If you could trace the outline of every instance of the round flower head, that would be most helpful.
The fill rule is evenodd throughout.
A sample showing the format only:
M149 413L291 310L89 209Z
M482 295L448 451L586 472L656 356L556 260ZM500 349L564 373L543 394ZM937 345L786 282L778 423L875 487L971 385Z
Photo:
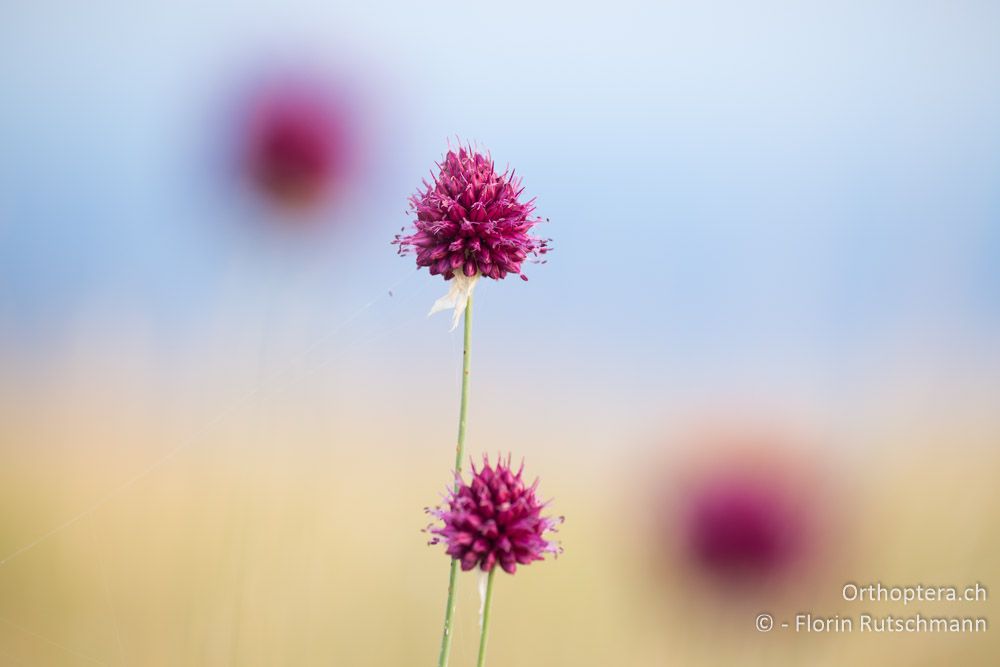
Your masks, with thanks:
M725 476L703 483L689 500L687 520L688 544L691 554L702 567L722 578L752 578L779 572L792 564L803 547L802 507L773 483L744 476Z
M528 487L522 480L523 464L515 474L511 469L509 456L506 462L500 458L492 468L486 456L479 471L472 465L472 480L468 485L458 477L457 490L450 491L444 508L428 509L428 513L442 521L444 525L428 527L434 536L429 544L447 544L446 554L459 561L463 570L472 570L477 564L483 572L490 572L498 563L507 573L514 574L518 564L526 565L543 558L544 553L559 554L561 550L557 543L546 539L545 534L562 522L562 518L542 517L541 513L547 504L536 500L537 479Z
M245 142L245 170L253 187L269 201L287 209L305 209L321 203L332 190L341 186L348 175L351 159L350 148L351 121L346 104L338 97L329 94L320 83L303 79L276 82L256 95L251 105Z
M658 485L669 490L663 495L661 537L664 546L676 551L683 563L731 593L733 583L752 587L785 582L789 585L821 564L830 525L827 516L827 471L821 471L814 461L801 453L810 449L808 436L798 435L786 427L778 429L752 421L744 423L731 417L728 426L694 433L679 449L687 451L686 459L672 464L673 478L659 481Z
M415 217L413 234L398 234L393 241L401 255L414 251L418 267L427 267L431 275L439 275L452 282L450 293L436 303L431 313L454 307L453 329L479 276L499 280L514 273L527 280L520 268L529 257L536 257L548 253L550 240L532 236L532 228L542 220L534 215L534 199L523 201L520 179L509 169L497 174L492 158L465 146L447 152L432 183L423 182L424 190L410 197L410 208Z

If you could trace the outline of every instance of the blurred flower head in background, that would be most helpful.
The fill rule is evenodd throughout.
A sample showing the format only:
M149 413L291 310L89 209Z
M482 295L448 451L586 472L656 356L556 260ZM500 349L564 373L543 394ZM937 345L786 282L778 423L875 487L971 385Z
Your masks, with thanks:
M516 473L512 471L509 456L506 461L499 457L494 467L490 465L488 457L484 456L482 468L478 472L472 463L472 480L467 485L459 478L457 488L449 494L446 508L428 509L429 513L443 522L443 526L433 526L428 529L435 536L429 544L446 543L446 554L460 561L463 570L471 570L478 564L482 571L489 573L498 563L506 573L515 574L518 564L525 565L543 559L546 553L559 554L560 546L545 536L564 519L541 516L548 503L539 502L535 495L539 479L527 487L522 480L523 463Z
M718 577L744 579L755 578L777 572L790 565L800 556L804 546L802 533L804 522L799 504L781 488L762 476L744 474L734 471L722 471L717 475L704 480L691 492L684 520L686 548L695 564Z
M286 213L312 210L322 206L347 187L355 167L357 127L348 91L318 76L299 74L272 77L254 90L247 100L239 150L240 168L246 183L261 199Z
M784 430L749 426L703 432L691 438L682 452L675 477L666 483L667 494L661 493L660 542L674 552L676 563L683 571L693 572L708 586L720 585L730 592L734 586L750 590L760 586L786 583L811 570L823 560L822 543L829 531L825 481L819 470L804 459L800 440Z

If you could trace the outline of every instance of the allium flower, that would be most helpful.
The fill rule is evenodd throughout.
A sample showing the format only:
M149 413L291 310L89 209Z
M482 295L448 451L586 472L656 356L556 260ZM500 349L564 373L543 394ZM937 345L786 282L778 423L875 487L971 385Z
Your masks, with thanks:
M704 569L722 577L757 577L783 570L793 562L804 547L802 507L775 485L745 476L725 476L702 484L689 500L687 521L688 543L691 554Z
M514 574L518 564L526 565L543 558L544 553L561 553L559 545L544 536L549 531L555 531L562 518L542 517L541 513L547 504L536 500L537 479L528 487L522 480L523 464L515 474L511 469L509 456L506 462L500 458L492 468L484 455L483 466L478 472L472 464L472 481L466 485L459 476L457 490L450 491L445 507L426 511L443 522L443 526L432 526L427 530L435 536L429 544L446 543L446 554L459 561L463 570L472 570L477 564L483 572L490 572L498 563L507 573Z
M523 201L520 181L510 169L497 173L491 156L477 152L470 147L459 147L457 151L449 149L432 184L424 180L424 190L410 197L410 208L415 217L413 234L398 234L393 241L401 255L414 251L418 267L427 267L432 275L440 275L453 283L448 294L437 302L431 312L455 308L453 324L457 322L479 276L500 280L513 273L527 280L520 269L527 258L547 254L550 240L532 236L532 228L542 220L534 215L534 199Z
M688 460L673 464L674 478L658 485L669 490L664 497L663 544L673 550L677 548L685 563L710 579L729 587L733 582L753 586L764 583L791 582L821 564L828 532L827 487L831 474L801 452L811 450L809 437L784 429L752 422L741 423L729 416L729 426L696 433L680 449L688 451Z
M347 174L351 159L350 136L352 129L348 111L343 101L327 92L319 82L291 80L276 83L257 94L251 104L244 159L246 173L255 189L273 203L291 209L306 208L319 203L333 189L341 185Z

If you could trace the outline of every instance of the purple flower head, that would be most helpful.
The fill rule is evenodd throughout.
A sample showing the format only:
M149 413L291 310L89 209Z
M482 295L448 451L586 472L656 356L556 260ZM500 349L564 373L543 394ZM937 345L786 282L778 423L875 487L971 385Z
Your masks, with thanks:
M288 210L304 210L322 203L332 191L345 185L354 164L352 139L353 121L348 103L342 96L329 93L321 82L304 78L290 77L274 82L255 94L248 104L243 153L244 169L251 185L267 200Z
M448 150L432 183L424 182L424 190L410 197L410 208L415 217L413 234L398 234L392 243L399 246L399 254L415 253L418 267L427 267L432 275L441 275L448 281L458 274L471 278L480 275L499 280L512 273L528 280L521 271L522 263L530 256L545 255L549 250L550 239L541 239L531 235L532 228L542 220L534 215L534 200L520 201L523 189L518 178L509 169L497 174L489 154L484 155L467 146Z
M447 544L446 554L459 561L463 570L471 570L478 564L482 571L489 572L498 564L508 573L513 574L518 564L526 565L534 561L542 560L545 553L559 554L561 550L557 543L546 539L545 534L554 530L564 519L540 516L547 504L536 500L537 479L528 487L522 481L523 463L515 474L510 467L510 457L505 461L500 457L492 468L485 455L482 467L478 472L473 464L471 482L467 485L457 475L457 489L449 492L445 507L426 510L430 514L443 522L443 526L431 526L427 530L434 535L429 544Z
M804 547L804 529L801 503L791 498L774 481L744 476L726 476L703 483L689 500L687 519L688 547L696 562L708 571L722 578L752 578L782 571L794 562Z
M671 489L665 500L664 544L678 549L685 563L731 592L734 582L749 587L792 581L821 564L828 532L826 486L829 475L801 452L810 450L809 439L784 428L740 422L729 416L730 424L695 434L683 449L690 449L689 460L674 466L677 478L665 485Z

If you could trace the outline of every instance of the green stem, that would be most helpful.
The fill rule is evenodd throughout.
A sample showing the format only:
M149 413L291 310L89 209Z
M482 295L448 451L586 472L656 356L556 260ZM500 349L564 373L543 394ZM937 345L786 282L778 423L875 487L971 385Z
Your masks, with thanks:
M464 317L463 362L462 383L459 422L456 450L455 471L460 474L463 466L464 445L466 433L470 370L471 346L470 348L473 298L470 293L466 306ZM455 490L459 490L459 485L456 479Z
M496 572L498 568L495 566L489 573L488 578L485 599L483 603L482 623L478 657L477 663L477 667L485 667L485 661L492 598L494 578Z
M455 468L456 474L460 474L463 466L464 446L466 433L471 351L470 342L472 311L472 296L470 295L467 302L464 318L463 370L458 434L456 447ZM459 562L456 558L451 560L447 602L440 652L438 663L438 667L446 667L448 663L453 631L453 619L456 601L455 595L457 575ZM459 484L456 478L455 491L459 490Z

